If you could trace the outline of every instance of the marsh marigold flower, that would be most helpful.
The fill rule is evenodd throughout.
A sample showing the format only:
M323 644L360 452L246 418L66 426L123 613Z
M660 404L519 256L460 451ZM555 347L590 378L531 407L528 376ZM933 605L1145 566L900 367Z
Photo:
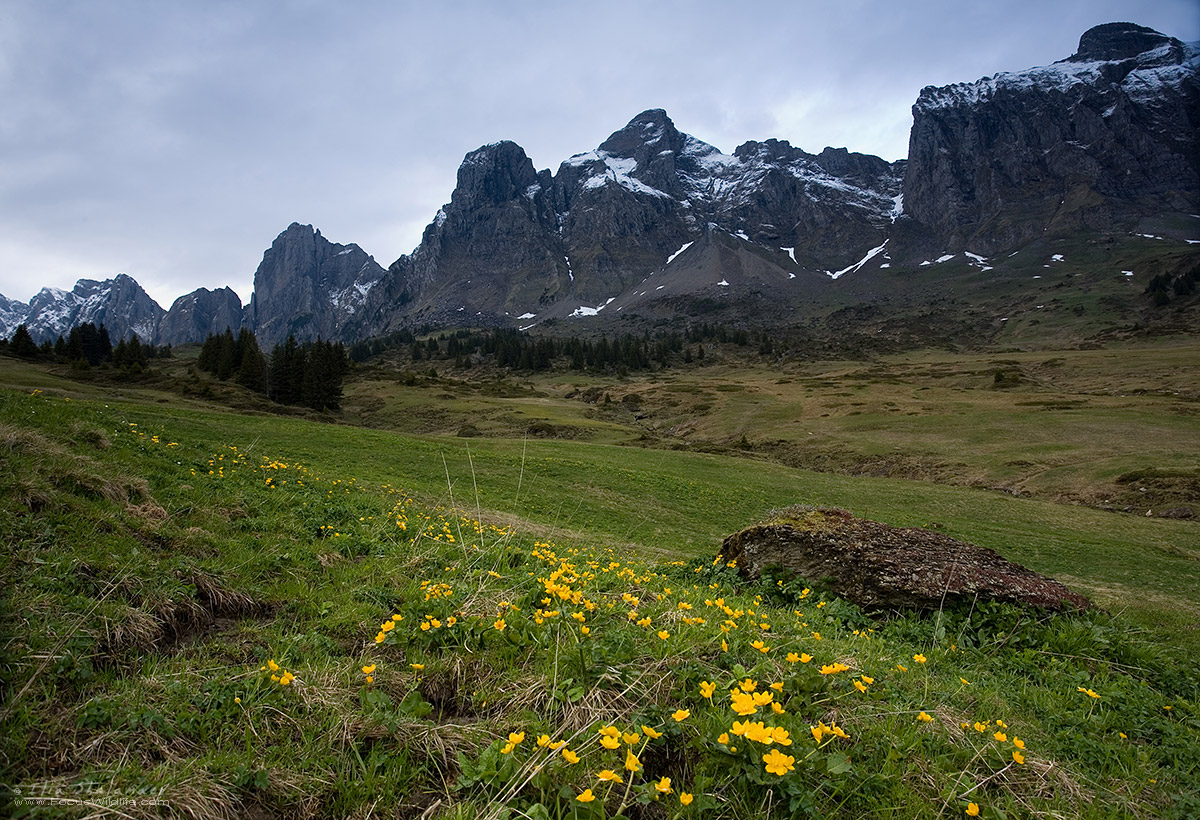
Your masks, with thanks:
M655 739L662 737L662 732L657 731L653 728L644 725L641 727L643 732L648 738Z
M576 797L577 802L589 803L597 799L589 787Z
M767 772L779 776L783 776L794 769L795 758L784 754L777 749L773 749L768 753L762 757Z
M967 807L965 811L966 815L973 817L979 816L980 812L980 808L978 804L974 802L970 802Z
M679 796L679 801L682 805L687 806L693 802L694 796L693 794L685 792L680 792L678 798Z
M681 722L686 719L690 716L690 710L681 709L676 711L672 714L672 718L677 722Z

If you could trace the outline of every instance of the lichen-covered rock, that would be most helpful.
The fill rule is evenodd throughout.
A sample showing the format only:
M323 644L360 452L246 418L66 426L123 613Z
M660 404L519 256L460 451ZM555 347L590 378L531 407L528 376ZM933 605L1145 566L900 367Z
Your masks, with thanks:
M740 573L757 578L770 566L825 584L838 595L866 609L936 608L957 600L996 600L1052 610L1091 608L1088 599L1067 589L1064 585L1007 560L991 550L920 528L898 528L861 518L837 509L793 508L764 523L751 526L725 539L720 554L725 562L735 561Z

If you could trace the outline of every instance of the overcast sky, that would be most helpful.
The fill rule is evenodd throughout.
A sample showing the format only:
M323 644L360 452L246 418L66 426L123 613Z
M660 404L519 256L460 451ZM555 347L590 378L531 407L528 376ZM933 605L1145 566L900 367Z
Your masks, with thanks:
M385 266L417 245L421 231L452 193L458 164L469 150L505 138L521 144L540 170L596 146L643 109L664 107L679 129L728 152L749 139L780 138L815 154L827 145L894 159L906 156L911 106L921 88L1044 65L1071 55L1083 31L1102 22L1132 21L1187 41L1200 40L1200 4L1193 0L891 0L688 2L535 0L498 2L326 0L0 0L0 293L25 302L44 285L69 289L77 279L132 275L164 307L194 288L230 286L248 302L255 269L276 235L294 221L315 225L331 242L358 244Z

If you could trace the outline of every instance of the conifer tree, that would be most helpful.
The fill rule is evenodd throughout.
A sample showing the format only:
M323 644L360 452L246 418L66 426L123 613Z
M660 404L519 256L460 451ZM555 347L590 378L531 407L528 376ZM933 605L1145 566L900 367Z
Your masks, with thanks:
M25 324L20 324L16 329L10 342L11 348L16 355L28 358L32 358L38 356L38 349L31 336Z

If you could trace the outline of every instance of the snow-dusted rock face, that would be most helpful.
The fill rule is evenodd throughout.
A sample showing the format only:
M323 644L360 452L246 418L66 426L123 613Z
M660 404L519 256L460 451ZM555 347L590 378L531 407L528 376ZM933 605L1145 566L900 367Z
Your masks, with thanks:
M0 337L11 338L17 327L25 321L29 311L29 304L11 299L0 295Z
M451 199L426 230L419 248L391 266L392 281L379 294L394 301L400 293L411 303L405 322L466 320L478 324L510 324L531 313L543 319L590 316L664 266L680 246L697 240L714 226L759 247L789 269L842 269L884 242L897 203L904 165L832 148L814 156L778 140L746 143L731 155L679 131L664 111L656 109L639 114L595 149L566 159L556 173L536 172L521 148L512 143L495 143L466 155ZM375 308L377 332L394 326L395 318L383 319L389 307L383 300ZM778 278L796 277L780 268Z
M372 289L386 273L373 258L356 245L339 245L330 242L311 226L294 223L279 235L265 254L254 277L254 293L245 313L245 324L255 332L260 345L268 348L294 334L298 341L347 338L346 326L354 321Z
M30 300L24 322L36 342L68 334L72 327L89 322L98 326L104 324L113 342L135 333L146 343L155 341L158 324L165 311L128 275L120 274L112 279L101 281L81 279L70 292L52 288L44 288Z
M936 236L935 245L958 251L970 247L988 254L1015 247L1045 231L1106 230L1126 219L1162 211L1194 212L1200 202L1200 49L1141 26L1112 22L1084 33L1076 54L1053 65L987 77L975 82L923 89L916 103L903 194L904 212Z
M210 334L220 334L228 327L235 333L243 326L243 309L239 296L231 289L226 287L211 291L205 288L198 289L175 300L160 322L157 339L158 344L178 344L204 341Z

